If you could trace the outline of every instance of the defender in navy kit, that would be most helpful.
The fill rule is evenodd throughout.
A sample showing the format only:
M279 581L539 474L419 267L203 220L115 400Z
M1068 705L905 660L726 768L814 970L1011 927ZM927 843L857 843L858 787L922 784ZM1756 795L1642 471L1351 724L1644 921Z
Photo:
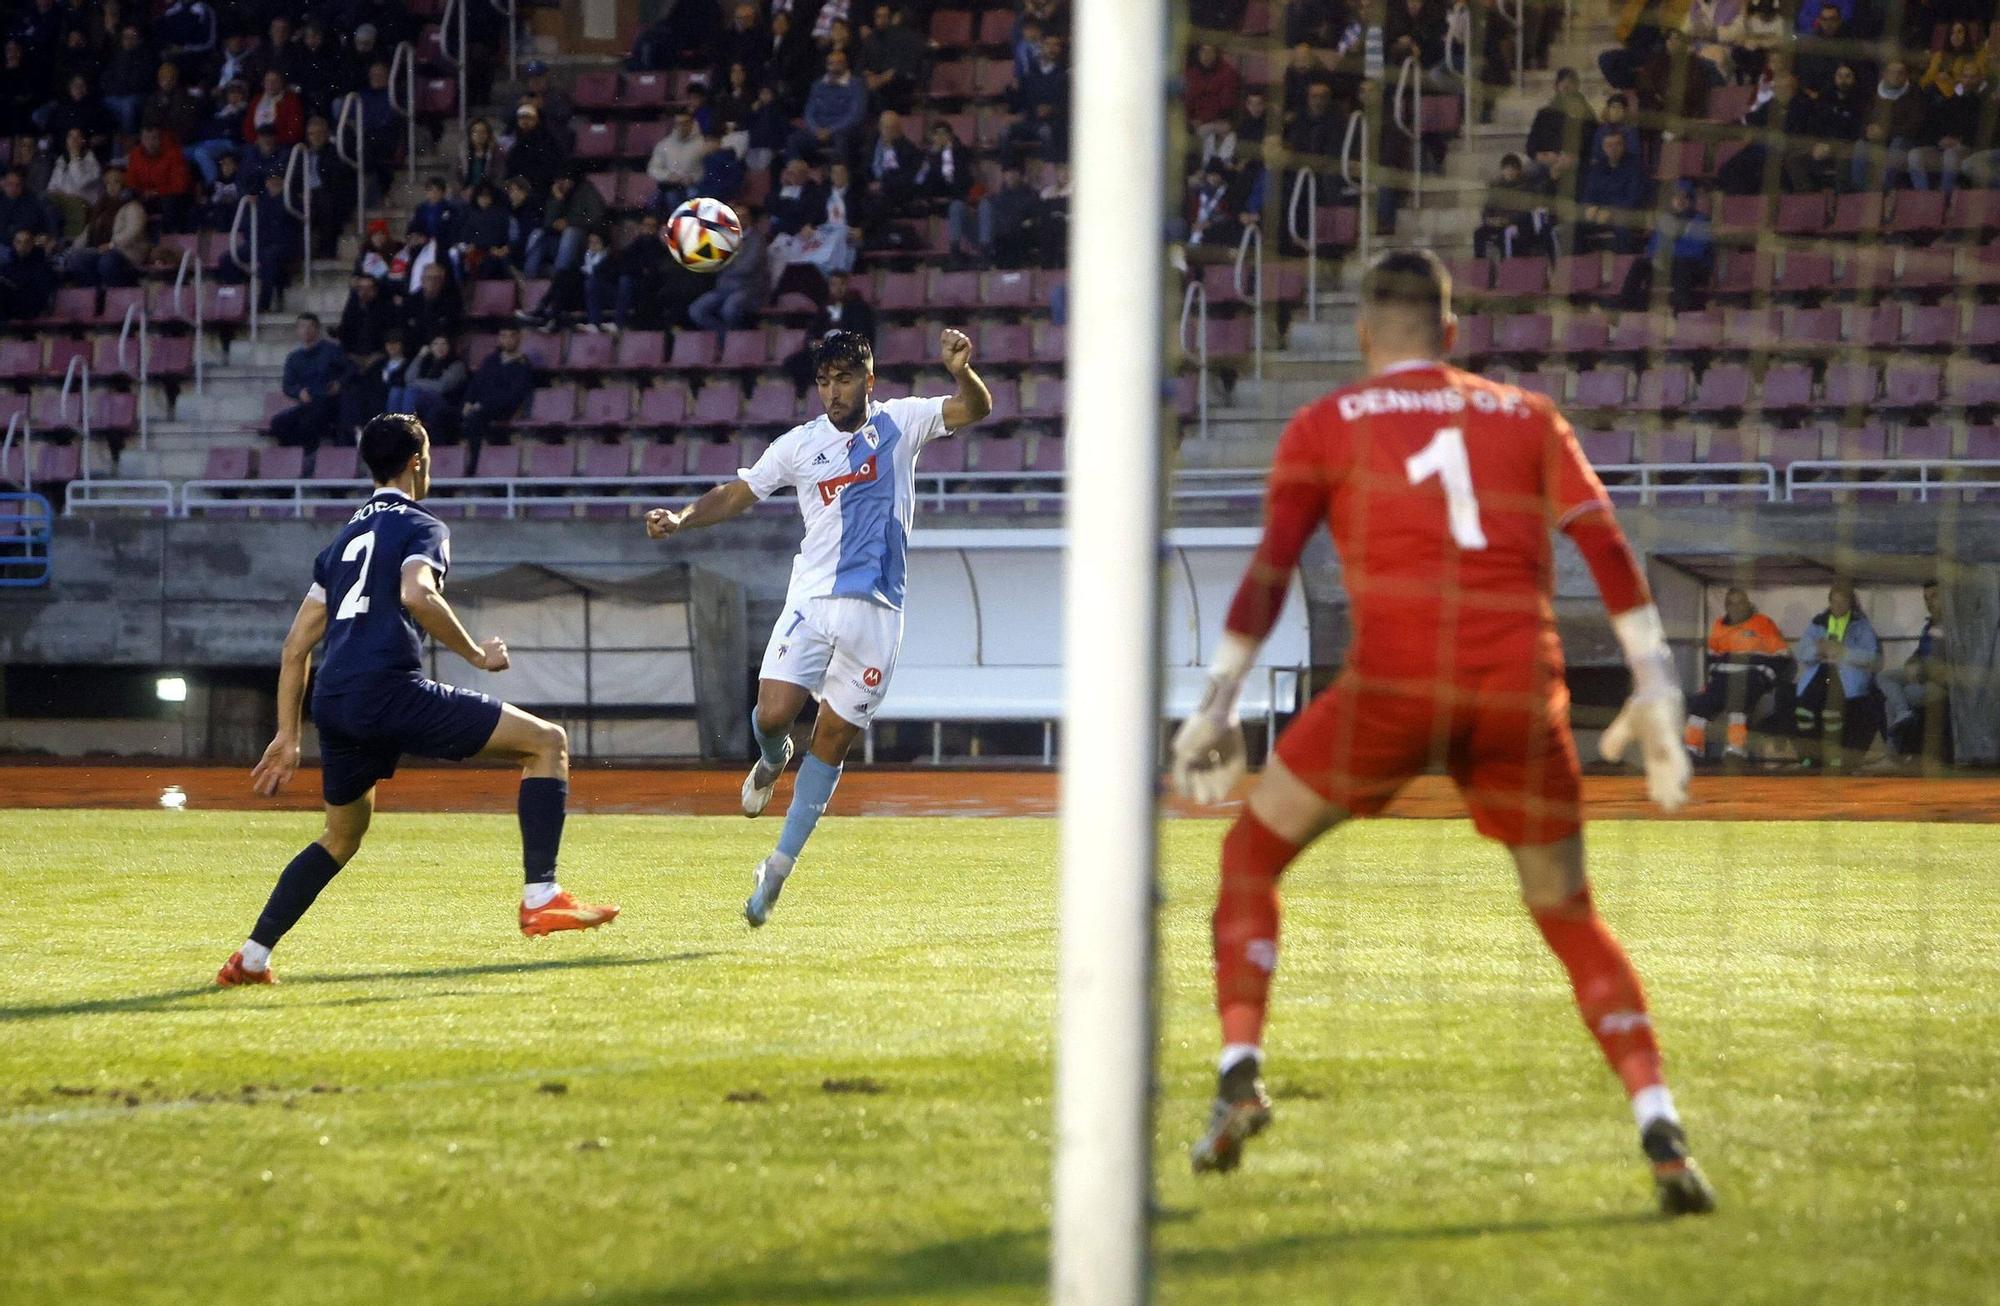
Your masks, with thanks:
M290 780L299 765L301 710L314 647L326 645L311 702L321 745L326 827L284 870L248 940L217 973L218 985L273 983L269 953L358 849L372 818L375 784L392 777L403 754L439 759L504 758L523 767L518 804L526 882L518 924L526 936L596 927L616 918L618 907L580 905L556 883L555 874L567 798L568 742L564 729L478 692L441 684L422 675L423 633L484 671L501 672L510 665L504 639L473 640L441 593L450 566L449 529L419 504L429 488L430 442L421 421L405 413L373 418L363 429L359 450L377 489L315 561L314 579L284 644L278 691L278 732L251 774L256 792L272 797Z

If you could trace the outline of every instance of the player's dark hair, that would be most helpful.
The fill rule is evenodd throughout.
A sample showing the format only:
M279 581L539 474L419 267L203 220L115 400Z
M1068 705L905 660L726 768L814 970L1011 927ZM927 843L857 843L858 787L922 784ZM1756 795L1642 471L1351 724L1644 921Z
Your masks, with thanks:
M853 366L865 373L873 373L873 359L872 348L866 337L855 331L836 330L828 333L812 346L812 357L815 373L828 368L843 365Z
M1411 249L1386 252L1371 263L1363 278L1361 297L1365 312L1388 309L1406 315L1411 322L1429 325L1434 348L1441 348L1444 323L1451 304L1451 276L1442 261L1428 249Z
M411 458L420 452L426 439L426 429L416 416L406 413L384 413L371 418L362 429L359 444L360 456L376 485L385 484L399 476L408 465Z

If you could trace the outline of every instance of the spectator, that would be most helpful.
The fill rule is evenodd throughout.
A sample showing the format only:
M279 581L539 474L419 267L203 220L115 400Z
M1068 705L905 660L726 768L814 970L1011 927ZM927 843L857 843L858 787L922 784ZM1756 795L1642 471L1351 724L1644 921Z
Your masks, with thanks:
M414 411L406 408L391 409L388 396L403 385L412 362L404 333L398 329L389 332L384 338L381 351L364 366L358 368L342 389L339 426L342 431L352 431L364 424L369 418L386 411Z
M1040 265L1046 267L1061 266L1067 257L1071 180L1068 164L1049 164L1044 169L1045 182L1039 193L1041 205L1039 224L1042 234ZM1059 296L1053 307L1060 309L1066 306L1066 300ZM1064 320L1059 314L1055 319L1059 326Z
M521 328L511 323L502 326L498 334L498 349L475 368L464 392L457 435L463 438L467 446L466 475L477 474L481 451L487 443L506 443L506 425L527 403L535 387L534 367L521 350Z
M1928 580L1921 589L1927 616L1915 648L1902 667L1886 669L1876 678L1885 706L1885 736L1893 755L1905 761L1926 751L1926 741L1933 743L1929 751L1942 756L1947 752L1941 745L1945 734L1951 672L1943 635L1938 630L1941 612L1939 581Z
M795 27L790 11L781 10L773 13L769 29L769 51L764 63L764 78L773 91L779 109L787 118L804 108L813 80L814 71L823 64L811 39L809 27Z
M1797 76L1801 89L1816 100L1833 90L1837 67L1855 63L1855 40L1846 27L1838 6L1829 2L1817 6L1817 16L1809 33L1796 41L1791 68ZM1872 74L1872 69L1861 69L1865 73Z
M660 310L661 291L671 271L679 268L672 262L660 237L661 221L656 215L642 214L635 236L613 254L611 287L612 299L612 330L622 332L630 323L657 324L665 320ZM596 325L604 326L604 307L600 299L593 302L586 284L586 315Z
M44 108L47 99L46 86L42 73L28 65L26 46L19 39L8 39L0 56L0 136L10 137L33 133L37 128L36 113Z
M914 177L914 193L923 210L933 214L942 213L947 217L951 257L958 258L971 250L973 239L967 204L977 177L976 159L972 151L959 140L948 122L940 119L932 123L928 150Z
M750 65L739 60L727 64L721 71L721 88L714 101L713 107L722 132L726 133L733 128L746 128L755 105L758 87Z
M1021 117L1009 126L1006 136L1009 153L1020 159L1031 153L1047 161L1067 161L1068 153L1070 74L1064 55L1063 38L1052 32L1045 35L1034 59L1009 92L1010 107Z
M508 260L511 253L509 210L503 206L493 185L482 181L472 189L470 203L456 223L456 238L449 251L450 261L461 279L500 279L509 275Z
M324 115L314 114L306 125L304 141L306 152L302 158L302 185L310 194L317 257L331 257L339 239L353 214L357 198L354 172L332 140L330 124Z
M1780 70L1774 77L1769 96L1760 100L1744 117L1741 124L1757 131L1754 139L1717 169L1717 185L1728 195L1757 195L1776 189L1776 183L1785 178L1788 162L1802 150L1810 150L1806 143L1813 126L1814 104L1798 92L1797 78L1788 71Z
M1354 24L1353 16L1343 0L1288 0L1283 13L1283 38L1287 46L1320 49L1334 49L1341 46Z
M352 280L334 337L357 369L366 369L382 354L384 341L397 329L395 305L376 278L358 274Z
M1795 688L1795 733L1805 744L1804 764L1811 766L1823 760L1813 744L1824 744L1823 762L1831 766L1843 765L1845 751L1864 751L1879 725L1873 680L1880 663L1880 645L1875 631L1860 608L1851 585L1843 579L1830 586L1827 609L1815 616L1796 646L1798 669Z
M701 175L708 146L697 131L691 112L684 107L676 111L671 129L654 147L646 166L647 175L656 183L657 190L650 208L663 217L695 193L695 184Z
M1706 307L1715 267L1714 239L1709 219L1700 211L1693 181L1683 179L1674 186L1669 210L1658 217L1642 258L1633 264L1621 297L1624 308L1640 312L1650 307L1650 297L1661 267L1667 270L1669 289L1668 303L1673 312L1690 312Z
M531 100L538 108L543 124L559 141L571 140L571 128L574 116L574 105L567 93L555 86L551 80L549 65L536 58L523 65L525 84L514 98L518 100Z
M246 192L237 156L233 153L224 153L217 158L215 178L197 187L198 203L196 222L198 227L209 230L222 230L229 226Z
M413 212L411 222L442 248L447 248L455 241L461 208L450 196L445 178L433 176L426 180L424 189L425 199Z
M1190 0L1189 12L1191 25L1199 29L1235 32L1241 30L1247 11L1247 0Z
M433 336L401 372L400 381L391 383L386 399L388 410L415 413L434 434L450 435L456 428L467 380L466 364L456 355L451 335L440 333Z
M458 175L459 190L469 204L473 202L475 189L483 184L498 188L508 175L505 155L495 135L490 120L481 116L468 124L465 156Z
M1288 130L1307 106L1310 88L1315 84L1325 85L1332 92L1332 80L1328 72L1320 63L1313 49L1303 44L1293 46L1282 80L1283 126Z
M340 413L340 392L352 373L352 363L337 343L322 336L321 320L313 313L300 313L297 319L298 346L285 359L281 385L284 395L295 402L292 407L272 416L270 432L280 446L304 448L309 458L323 440L332 434Z
M300 39L279 62L288 82L298 93L306 113L332 114L335 99L352 88L352 75L338 46L328 40L324 26L316 20L309 20L303 26Z
M879 4L874 7L874 24L862 43L860 65L864 81L874 105L907 113L912 109L916 95L927 86L930 64L928 41L908 24L906 13L887 4Z
M768 208L771 218L771 229L774 238L797 234L814 221L816 197L809 167L802 158L786 161L780 174L778 186L770 197Z
M1987 81L1982 50L1971 41L1967 23L1954 21L1948 29L1945 45L1934 54L1921 84L1928 98L1922 143L1908 155L1911 183L1918 189L1955 190L1961 166L1970 152L1967 142L1979 136Z
M53 302L58 280L56 271L45 249L29 228L15 228L0 263L0 323L19 323L39 318L48 311Z
M560 141L542 124L538 108L531 103L522 103L516 110L517 132L505 155L513 176L527 179L538 196L548 194L567 161L569 152L567 143Z
M239 83L245 87L261 84L263 56L254 33L243 31L231 31L223 39L222 51L214 75L206 80L206 84L212 98L219 98L230 84Z
M1854 191L1878 191L1899 188L1907 178L1907 160L1923 129L1924 102L1912 83L1907 61L1895 57L1886 63L1872 100L1868 102L1861 144L1856 148L1850 165L1848 185Z
M539 277L545 267L554 272L573 270L581 262L588 233L603 226L607 217L607 205L594 184L574 170L556 177L543 218L543 226L527 247L524 271L529 278Z
M702 65L723 30L721 15L717 0L679 0L665 8L660 17L641 32L625 65L632 71L658 71L676 67Z
M390 66L386 61L377 60L367 66L364 85L353 93L363 139L361 158L378 195L385 195L394 182L394 176L404 150L403 134L400 129L401 117L395 108L389 84Z
M811 345L835 330L858 332L873 346L877 332L877 320L873 309L852 289L850 273L838 271L828 276L828 293L806 333L806 345L786 357L782 365L795 386L796 393L802 400L813 383L814 372Z
M82 128L70 128L63 143L63 153L55 164L45 189L45 199L62 213L62 234L72 235L81 230L90 206L102 195L103 168L96 155L89 150Z
M541 301L532 312L521 314L525 322L544 332L561 331L569 326L573 317L584 315L585 319L578 329L592 333L600 331L603 308L611 303L615 295L616 271L605 231L593 227L586 236L581 260L576 267L556 270ZM598 310L594 315L586 312L593 304Z
M1635 157L1642 156L1643 146L1638 128L1630 121L1631 99L1623 92L1614 92L1607 97L1600 122L1593 137L1593 149L1602 143L1606 136L1615 133L1624 136L1626 143L1626 155Z
M182 85L180 67L169 60L158 65L155 89L142 105L140 117L141 125L156 127L179 146L194 141L204 116L202 102Z
M847 54L835 49L826 56L825 73L812 87L802 115L802 125L793 133L786 150L788 156L815 159L826 153L845 154L850 150L853 136L861 123L867 104L866 89L850 72Z
M193 192L191 170L178 144L158 127L149 126L142 129L138 145L127 157L127 184L152 213L159 215L168 230L179 230L185 226Z
M1796 20L1796 31L1801 37L1811 32L1817 24L1824 8L1831 8L1844 25L1852 27L1860 11L1864 0L1829 0L1823 5L1816 6L1809 1L1800 5ZM1864 37L1872 37L1876 32L1856 33Z
M509 262L516 265L523 263L530 243L541 228L545 202L535 194L532 183L526 178L517 175L508 180L506 188L509 216ZM522 275L516 271L510 275Z
M1759 82L1770 69L1770 56L1783 51L1792 39L1792 28L1777 0L1748 0L1740 12L1716 32L1716 38L1730 50L1730 70L1738 82Z
M734 88L733 68L739 64L745 69L745 88L754 85L770 56L770 39L757 5L744 0L734 6L729 23L715 45L714 79L723 86Z
M240 155L240 182L247 194L258 195L263 192L264 178L268 175L283 175L289 157L278 145L274 126L267 124L257 128L253 144Z
M60 234L60 223L56 214L42 198L27 188L25 169L15 165L0 174L0 238L11 244L13 235L17 230L26 229L34 233L39 243L46 246Z
M1725 80L1720 70L1696 55L1685 33L1677 29L1669 31L1652 56L1636 68L1633 94L1642 113L1653 123L1678 119L1697 123L1706 119L1709 93Z
M44 133L54 139L63 139L71 128L82 128L94 151L102 153L109 148L113 132L122 130L122 126L107 105L93 92L88 78L79 73L68 77L65 98L46 106L36 116Z
M978 208L978 235L980 248L997 267L1018 268L1034 263L1041 242L1044 207L1036 190L1026 184L1024 171L1017 162L1003 162L1002 180L998 189L980 200Z
M390 259L388 276L383 278L385 289L401 304L409 295L419 293L426 271L440 261L441 249L425 232L413 224L406 229L403 245Z
M1581 206L1575 241L1576 252L1583 253L1597 247L1600 241L1607 242L1616 253L1631 253L1639 248L1638 232L1647 203L1648 181L1637 154L1628 151L1627 137L1619 131L1601 129L1597 152L1585 169L1580 197Z
M265 173L263 193L256 198L256 264L259 270L260 293L259 298L260 311L269 312L275 308L278 295L289 281L293 270L303 256L302 235L299 221L291 212L284 198L282 174ZM246 232L243 238L246 242L251 238Z
M1212 152L1215 141L1228 132L1241 96L1241 84L1235 67L1223 58L1215 42L1205 41L1196 46L1184 70L1183 102L1189 127L1201 143L1204 156Z
M1565 68L1556 73L1554 97L1537 112L1527 135L1525 172L1529 177L1559 187L1579 174L1579 164L1587 149L1595 140L1597 120L1580 88L1580 79L1574 70Z
M427 340L440 334L456 337L464 329L465 311L461 291L441 262L433 261L425 266L419 277L419 289L404 299L402 307L402 328L414 340Z
M126 189L124 170L114 166L104 171L102 196L90 209L83 236L70 249L64 266L68 276L80 285L101 287L135 285L150 255L147 214L141 202ZM0 183L0 196L4 196L5 183Z
M1231 203L1231 178L1229 170L1220 161L1212 160L1190 180L1186 219L1188 226L1187 244L1191 252L1197 249L1233 254L1238 228Z
M303 139L305 110L302 98L287 87L284 74L274 68L264 72L262 91L252 102L245 117L243 129L246 140L254 140L259 129L267 126L271 128L276 145L284 150Z
M1458 81L1445 65L1445 38L1448 24L1444 6L1436 0L1388 0L1383 31L1384 50L1387 67L1392 70L1400 68L1407 58L1416 58L1425 90L1444 92L1458 90Z
M1233 166L1240 158L1260 157L1269 122L1266 92L1256 87L1245 92L1243 102L1222 134L1205 140L1201 161L1203 165L1213 161Z
M217 179L220 159L226 155L235 155L243 145L243 125L249 106L247 88L243 83L231 81L222 91L219 99L196 130L193 143L184 151L205 182L212 183Z
M746 179L744 162L738 148L712 135L705 142L706 154L703 160L701 174L696 186L697 193L725 201L733 201L741 192ZM742 133L736 133L737 139L742 139Z
M1473 236L1473 253L1479 257L1510 257L1531 253L1555 256L1554 224L1544 196L1532 190L1521 155L1510 153L1502 157L1498 175L1489 186L1482 204L1480 223Z
M901 116L891 109L879 114L876 132L863 151L863 179L874 209L887 217L908 217L916 207L916 177L921 165L920 152L904 133Z
M185 65L192 73L204 68L211 62L218 43L218 25L215 13L204 0L174 0L154 22L154 37L162 56Z
M151 50L144 45L142 34L136 25L128 24L120 30L118 47L107 62L99 79L99 86L105 104L114 116L119 131L127 136L137 134L142 106L155 88L156 60Z
M1703 690L1688 700L1684 745L1697 761L1706 754L1709 721L1726 713L1725 758L1747 759L1750 723L1767 697L1775 699L1779 685L1790 675L1790 648L1774 622L1755 608L1744 589L1732 586L1725 595L1723 613L1715 620L1707 640L1708 662L1707 679Z
M746 327L755 320L767 301L771 287L767 256L766 223L761 214L751 210L744 213L745 230L736 255L714 278L714 287L694 300L688 308L689 316L695 325L723 336L730 330Z
M1814 137L1827 148L1812 150L1811 190L1832 190L1852 176L1855 164L1865 156L1862 147L1863 134L1873 107L1871 95L1860 82L1856 67L1842 62L1835 68L1832 84L1817 97L1814 114Z

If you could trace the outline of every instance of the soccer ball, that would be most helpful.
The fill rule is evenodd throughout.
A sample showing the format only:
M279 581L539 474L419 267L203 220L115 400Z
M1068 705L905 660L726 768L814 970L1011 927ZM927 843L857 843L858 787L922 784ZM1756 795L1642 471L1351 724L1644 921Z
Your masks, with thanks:
M742 240L742 225L736 213L728 206L713 198L697 197L685 201L675 209L662 230L662 239L675 260L691 271L709 273L717 272L733 258Z

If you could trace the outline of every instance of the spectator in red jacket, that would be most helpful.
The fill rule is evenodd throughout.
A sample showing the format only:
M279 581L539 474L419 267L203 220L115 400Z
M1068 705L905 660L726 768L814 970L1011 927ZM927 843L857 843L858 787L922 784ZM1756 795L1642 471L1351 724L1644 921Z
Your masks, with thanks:
M304 134L304 107L300 97L289 89L281 72L274 68L264 72L261 91L243 117L243 137L246 142L255 141L259 125L270 125L274 131L277 145L285 149L300 141Z
M189 203L193 188L189 164L178 142L156 126L145 126L141 131L138 145L127 156L126 183L152 214L158 215L169 230L179 230L185 226Z
M1242 87L1236 69L1221 57L1218 47L1212 42L1201 42L1196 48L1184 71L1184 101L1190 126L1205 148L1210 137L1226 133L1239 105Z

